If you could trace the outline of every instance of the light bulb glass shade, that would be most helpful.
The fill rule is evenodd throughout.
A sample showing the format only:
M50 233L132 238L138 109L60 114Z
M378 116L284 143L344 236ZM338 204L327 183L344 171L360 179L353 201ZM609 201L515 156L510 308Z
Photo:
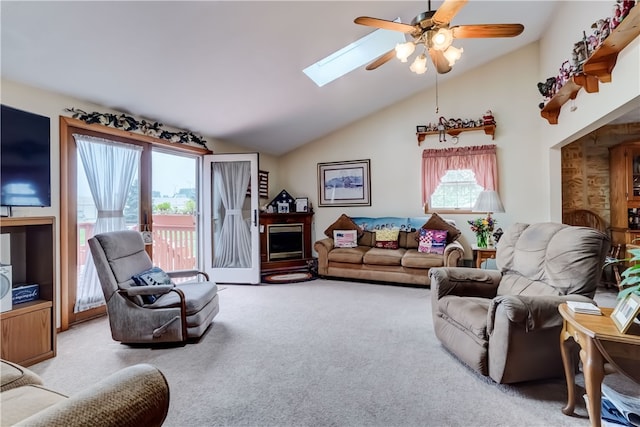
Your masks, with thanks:
M453 46L449 46L443 53L444 57L448 60L449 66L453 66L457 60L461 58L461 54L463 53L463 48L459 48L459 49Z
M431 47L437 50L443 51L448 48L451 44L453 40L453 35L451 30L447 28L440 28L431 38Z
M415 73L420 75L425 73L427 69L427 58L425 54L424 53L418 56L417 56L413 62L410 67L410 70Z
M408 57L414 52L415 48L415 44L412 42L408 42L404 43L398 43L395 48L396 53L396 57L402 62L407 62Z
M497 192L493 190L485 190L480 193L472 209L472 212L485 212L489 214L497 212L500 213L505 212L499 196Z

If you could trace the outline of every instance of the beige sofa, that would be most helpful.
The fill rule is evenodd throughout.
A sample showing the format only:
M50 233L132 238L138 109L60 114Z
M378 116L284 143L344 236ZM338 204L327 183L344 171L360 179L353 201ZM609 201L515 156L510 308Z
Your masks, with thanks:
M378 281L420 286L430 286L429 269L436 267L457 267L464 256L463 246L456 240L461 232L449 221L443 219L436 214L429 218L413 219L413 224L419 223L417 227L411 226L411 218L383 218L381 222L403 227L399 233L397 249L376 248L375 232L363 228L359 223L371 228L371 219L350 218L344 214L325 231L325 236L332 236L334 230L354 229L350 222L354 223L360 235L355 248L335 247L333 237L328 237L315 242L314 248L318 256L318 274L323 277L343 278L372 281ZM421 225L423 228L448 229L452 241L446 244L443 255L419 252L416 234Z
M0 426L63 426L67 427L80 426L112 427L139 426L160 426L165 421L169 405L169 387L163 374L156 368L147 364L140 364L125 368L82 391L69 397L47 388L43 385L40 377L28 369L11 362L0 360L0 387Z

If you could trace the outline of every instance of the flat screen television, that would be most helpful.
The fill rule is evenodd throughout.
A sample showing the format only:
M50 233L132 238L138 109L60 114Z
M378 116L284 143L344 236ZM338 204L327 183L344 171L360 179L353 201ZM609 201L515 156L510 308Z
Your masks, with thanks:
M51 206L50 149L50 118L10 107L5 105L0 105L0 183L1 189L0 206Z

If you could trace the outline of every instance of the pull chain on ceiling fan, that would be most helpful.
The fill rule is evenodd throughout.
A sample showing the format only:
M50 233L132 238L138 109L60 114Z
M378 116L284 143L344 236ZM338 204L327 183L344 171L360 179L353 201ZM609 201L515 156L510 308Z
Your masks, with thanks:
M421 13L414 18L410 24L400 23L392 21L364 16L357 18L353 21L357 24L383 29L403 32L411 35L413 40L405 43L401 43L369 64L365 69L373 70L387 62L395 56L402 62L407 62L409 56L413 54L417 46L423 46L423 52L416 57L410 67L411 71L420 74L426 73L427 65L426 54L428 53L438 73L443 74L449 72L454 64L462 55L464 49L451 46L454 40L460 38L488 38L513 37L522 33L524 26L520 24L491 24L463 25L450 27L450 22L469 0L445 0L441 6L435 11L431 10L431 0L428 4L429 11Z

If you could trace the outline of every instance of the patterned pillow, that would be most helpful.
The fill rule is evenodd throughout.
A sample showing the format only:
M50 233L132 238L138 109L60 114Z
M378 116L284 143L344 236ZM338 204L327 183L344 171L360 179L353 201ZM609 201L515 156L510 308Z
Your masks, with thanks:
M440 216L436 213L433 213L431 217L420 229L440 230L445 230L448 232L447 237L447 244L457 240L461 234L461 231L456 227ZM415 239L419 241L419 236L420 228L415 234Z
M385 229L381 230L375 230L375 247L379 248L388 249L398 249L399 245L398 238L399 240L399 229Z
M167 285L172 284L171 278L163 270L158 267L153 267L153 268L135 275L132 278L136 286L146 286ZM153 304L157 300L158 296L156 295L141 295L143 302L147 304Z
M339 218L324 231L325 235L330 238L333 238L333 230L356 230L359 236L361 236L363 231L359 226L352 221L350 217L343 213Z
M352 248L358 246L357 240L358 238L357 234L357 230L333 230L334 247L343 248Z
M425 253L429 253L443 255L445 249L447 237L447 231L444 230L419 229L419 241L418 252Z

